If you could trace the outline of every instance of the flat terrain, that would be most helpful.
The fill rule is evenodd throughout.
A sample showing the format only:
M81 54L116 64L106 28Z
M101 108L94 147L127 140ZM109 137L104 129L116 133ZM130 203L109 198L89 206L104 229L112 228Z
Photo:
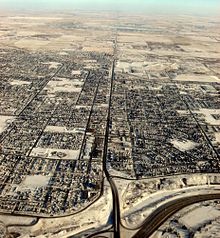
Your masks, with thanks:
M219 98L220 86L220 21L219 17L179 16L153 16L116 13L76 12L74 13L2 13L0 17L0 191L0 234L6 237L86 237L96 232L106 232L112 227L109 237L114 233L115 237L132 236L150 216L158 206L163 205L168 201L175 204L176 197L197 196L201 192L205 194L217 189L220 183L220 102ZM214 203L207 208L202 207L193 214L197 217L207 211L213 211L214 226L218 227L219 214ZM194 233L200 238L198 229L203 226L189 225L187 213L178 220L190 229L195 227ZM165 216L157 211L163 222ZM21 222L20 216L26 218Z

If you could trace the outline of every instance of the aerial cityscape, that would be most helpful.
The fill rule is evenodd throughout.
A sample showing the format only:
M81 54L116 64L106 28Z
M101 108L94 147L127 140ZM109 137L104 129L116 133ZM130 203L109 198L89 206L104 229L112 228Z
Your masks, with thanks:
M0 0L2 7L0 11L0 185L0 237L5 238L68 238L94 237L117 238L176 238L199 238L220 237L220 27L220 16L210 7L204 6L209 14L199 15L192 12L173 14L117 11L111 7L109 11L89 9L57 10L58 6L50 10L35 9L27 10L30 6L21 5L17 11L7 5L5 0Z

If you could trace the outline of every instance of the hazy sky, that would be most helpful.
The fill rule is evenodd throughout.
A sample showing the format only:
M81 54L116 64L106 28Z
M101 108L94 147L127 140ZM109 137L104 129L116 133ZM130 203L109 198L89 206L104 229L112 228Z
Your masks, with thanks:
M179 14L192 13L199 15L220 14L220 0L0 0L0 9L15 9L22 10L20 9L31 10L35 9L38 10L72 10L76 9L85 10L103 10L114 11L143 12L150 13L148 12L157 13L175 13Z

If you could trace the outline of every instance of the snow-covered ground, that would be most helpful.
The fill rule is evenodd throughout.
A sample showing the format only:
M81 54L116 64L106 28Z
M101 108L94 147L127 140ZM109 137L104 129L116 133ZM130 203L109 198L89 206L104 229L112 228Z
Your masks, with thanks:
M192 141L188 140L181 141L177 139L174 139L170 141L173 146L179 150L183 152L186 151L194 149L198 144Z
M126 173L124 173L121 171L116 170L109 166L108 171L110 175L114 177L114 176L118 177L116 176L121 177L126 179L127 177L128 179L132 177L132 176Z
M55 78L55 80L53 80L49 81L49 82L45 88L47 91L48 89L48 93L52 94L58 92L80 92L83 84L84 83L78 80L72 80L64 78Z
M208 224L203 228L199 231L196 232L194 236L196 238L208 238L206 237L219 238L220 236L220 220L219 218L217 219L216 220L211 222L211 224Z
M197 75L185 74L181 74L183 75L178 75L174 80L178 81L182 81L199 82L215 82L213 83L218 82L216 83L220 82L220 80L217 76L201 75Z
M10 84L13 85L27 85L31 84L31 81L27 81L12 79L14 80L10 81Z
M30 225L35 223L37 219L36 218L28 217L22 217L22 220L20 216L16 216L4 215L0 215L0 223L2 222L3 224L7 226L10 225Z
M213 116L214 115L219 115L220 113L220 109L202 109L198 110L192 112L198 114L199 114L203 115L202 116L205 120L207 124L215 126L219 126L220 124L220 120L215 119Z
M137 181L133 181L119 178L115 179L115 182L118 188L120 198L121 216L123 225L129 228L135 228L141 225L145 218L153 211L159 206L168 201L179 198L184 197L191 195L195 195L199 194L212 192L216 189L220 189L220 175L216 174L211 175L199 174L192 174L190 175L181 175L173 177L150 179L145 179Z
M74 75L80 75L81 74L81 70L72 70L71 74Z
M0 133L1 133L6 129L7 125L11 123L14 119L14 117L12 116L5 116L1 115L0 120Z
M46 62L48 63L44 63L42 64L48 65L49 69L57 69L61 64L62 63L54 62Z
M214 143L220 143L220 132L216 132L215 134L214 132L215 139Z
M205 222L216 219L216 218L220 217L220 210L218 210L211 206L201 206L197 208L188 213L183 215L179 220L180 223L192 229L197 229Z
M169 238L173 237L184 238L186 237L205 238L211 237L216 238L220 238L220 216L219 201L204 201L206 202L197 203L187 207L179 211L161 226L150 238Z
M17 189L21 191L26 190L33 190L39 187L42 187L47 186L48 183L51 177L50 176L38 175L28 175L22 183L18 185Z
M112 200L112 195L110 186L106 180L104 183L104 188L103 195L99 199L86 209L82 211L77 214L68 216L62 218L40 219L37 224L29 227L8 227L9 232L17 232L21 234L20 238L38 237L39 238L49 238L53 237L60 238L64 238L72 236L84 231L92 229L93 233L98 229L109 227L111 224Z
M31 152L31 156L39 156L44 158L59 159L73 160L77 160L80 153L80 150L73 150L65 149L49 148L45 148L35 147Z

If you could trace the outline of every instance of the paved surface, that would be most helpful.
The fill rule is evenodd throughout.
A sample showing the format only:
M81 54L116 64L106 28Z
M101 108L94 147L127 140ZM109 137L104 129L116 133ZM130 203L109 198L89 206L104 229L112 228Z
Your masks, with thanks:
M149 238L166 220L178 211L183 208L194 203L205 201L207 200L220 199L220 193L216 193L214 194L198 195L189 197L187 198L181 198L174 201L168 202L167 204L163 205L150 215L144 222L141 229L132 237L135 238Z

